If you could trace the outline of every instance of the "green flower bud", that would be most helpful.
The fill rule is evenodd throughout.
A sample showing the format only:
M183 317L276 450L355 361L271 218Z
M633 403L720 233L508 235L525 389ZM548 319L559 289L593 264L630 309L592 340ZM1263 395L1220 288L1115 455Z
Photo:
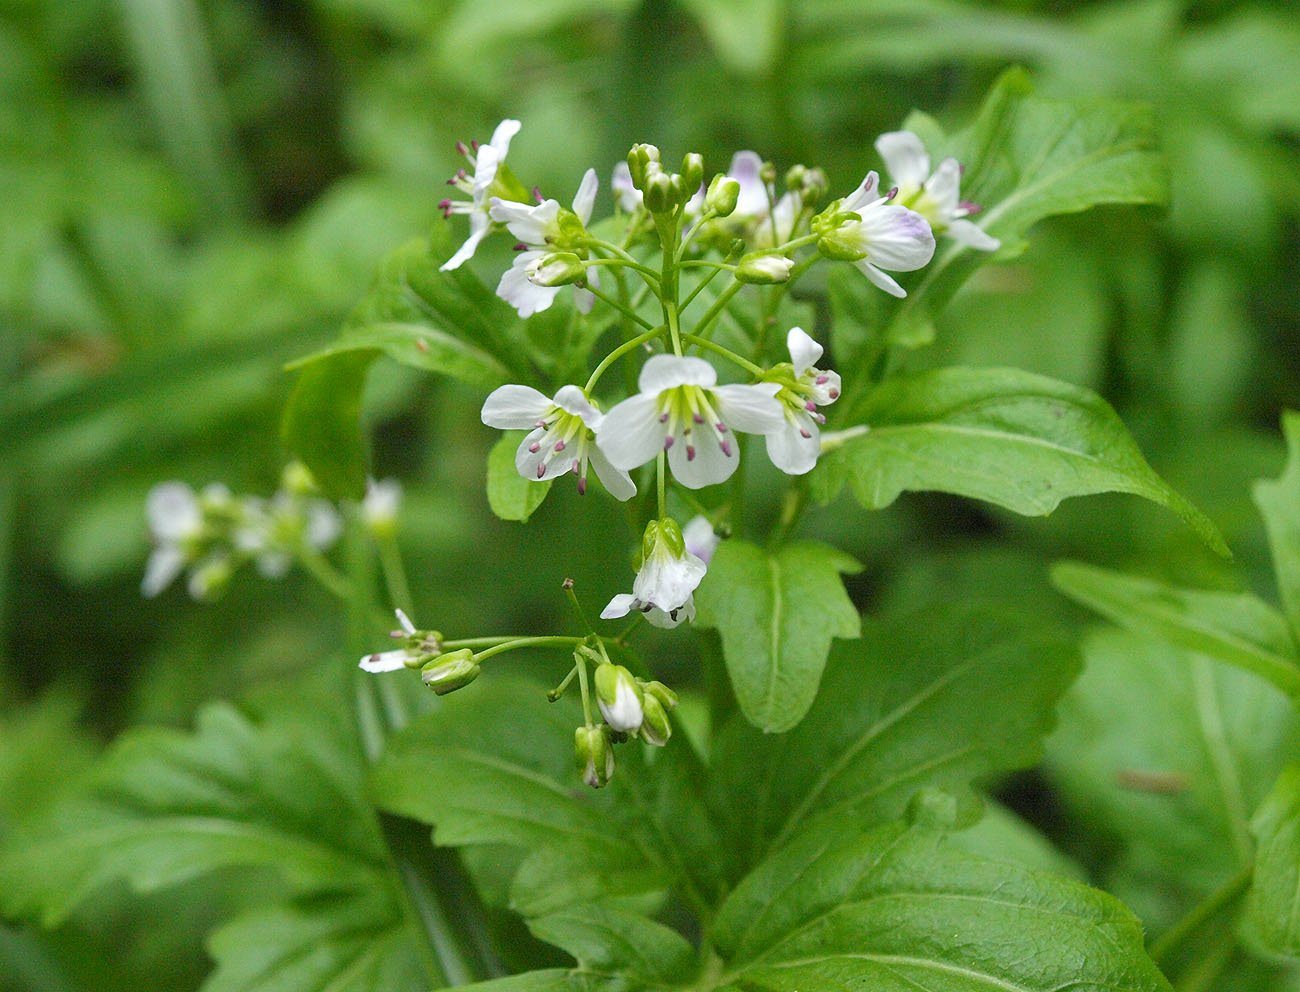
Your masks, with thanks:
M629 671L624 667L606 663L596 666L594 677L598 705L606 722L613 731L624 733L634 733L640 728L642 721L642 693Z
M218 553L209 556L195 566L190 573L187 582L187 589L193 599L203 602L212 602L221 596L229 584L235 567L228 555Z
M550 287L575 283L585 278L586 267L576 254L569 252L553 252L535 260L527 266L525 272L528 279L537 285Z
M681 169L681 174L684 187L693 195L703 182L704 174L704 158L698 153L692 152L686 154L683 159Z
M661 747L665 745L671 737L672 729L671 723L665 709L654 696L647 695L644 700L644 714L639 733L642 739L648 744Z
M639 682L644 697L654 697L666 711L670 711L678 705L679 701L678 695L668 687L659 681Z
M317 487L309 469L299 461L293 461L286 465L282 473L281 485L283 489L292 494L302 496L315 492Z
M722 174L716 174L710 182L706 195L706 209L712 211L719 217L725 217L733 213L737 205L740 188L739 182Z
M609 782L614 770L614 756L607 729L603 726L588 727L580 726L575 730L575 767L585 783L594 788L600 788Z
M793 260L777 253L756 253L742 258L735 272L735 278L742 283L761 284L772 284L788 281L793 264Z
M643 193L643 201L646 208L653 213L669 213L678 205L677 192L673 186L673 178L661 169L651 168L646 171Z
M785 185L788 190L801 190L806 176L808 172L807 168L801 164L796 164L789 169L785 176Z
M674 557L681 558L685 553L685 543L680 526L675 520L669 517L665 517L658 521L658 540L666 544Z
M480 674L480 666L474 661L473 652L466 647L436 657L423 665L421 671L422 681L438 695L443 695L464 687L473 681Z
M775 166L770 162L764 162L761 167L759 173L760 179L764 184L769 186L775 182L776 176Z
M654 145L639 143L632 147L628 154L627 161L633 184L638 189L644 191L648 167L651 162L658 166L660 158L659 149Z
M745 252L746 244L744 240L740 238L735 238L731 243L726 257L728 261L736 260L742 257Z
M803 177L801 190L805 206L812 207L821 202L829 189L829 182L824 171L820 167L807 170Z

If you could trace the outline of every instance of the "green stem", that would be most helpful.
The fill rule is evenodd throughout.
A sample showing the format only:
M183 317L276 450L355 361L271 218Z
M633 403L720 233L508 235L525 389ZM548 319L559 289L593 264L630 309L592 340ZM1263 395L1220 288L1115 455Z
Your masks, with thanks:
M561 646L572 647L583 642L585 638L571 636L548 635L540 636L522 637L487 648L483 652L475 654L475 662L481 662L496 655L521 648L553 646Z
M628 319L645 328L652 328L651 324L630 308L617 299L602 291L591 283L587 283L585 287L587 291L619 311Z
M642 275L654 278L658 282L658 274L652 269L638 262L628 261L624 257L610 258L595 257L587 260L585 264L587 268L598 266L606 267L613 266L620 268L632 269Z
M725 266L720 266L711 270L707 276L689 293L679 306L679 315L685 311L695 299L712 281L721 272L729 268ZM730 271L734 271L734 267L730 267Z
M724 357L758 377L762 376L767 372L764 368L746 359L732 351L707 339L694 334L687 334L682 336L686 342L711 351Z
M721 313L731 299L745 284L734 281L720 294L700 321L696 324L695 332L697 336L703 335Z
M574 585L572 579L566 579L562 585L564 591L583 628L588 635L595 635L594 629L588 620L574 590Z
M1231 905L1247 891L1253 876L1253 864L1242 870L1190 911L1186 916L1150 945L1149 954L1158 965L1165 966L1172 955L1191 936L1214 917Z
M582 654L575 652L575 665L578 670L581 697L585 726L590 729L593 725L590 699L590 692L588 682L588 675L586 667L586 658Z
M657 483L657 495L658 517L662 519L667 516L666 505L666 454L665 450L659 450L657 457L656 467Z
M413 602L399 546L394 534L386 533L376 539L385 586L392 604L410 615L414 610Z
M298 561L307 572L332 594L345 601L351 600L353 594L353 586L347 577L334 568L322 554L311 546L304 544L297 552Z
M664 328L656 327L620 345L608 354L597 366L590 376L583 390L589 394L608 367L619 358L655 338L662 335Z

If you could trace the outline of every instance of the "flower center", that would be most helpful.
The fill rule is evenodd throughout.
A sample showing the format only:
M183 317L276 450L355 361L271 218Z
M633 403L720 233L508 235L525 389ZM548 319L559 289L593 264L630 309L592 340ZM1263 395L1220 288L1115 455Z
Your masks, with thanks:
M557 459L570 461L572 472L579 477L578 487L579 493L585 495L589 448L594 436L580 416L553 406L544 419L538 422L536 426L544 428L543 434L531 443L528 450L533 454L544 453L536 471L538 479L543 479L551 463Z
M684 385L662 391L658 400L659 421L666 425L665 450L672 448L677 442L684 443L688 462L697 456L697 444L713 442L717 444L725 457L730 457L734 452L728 428L715 410L716 397L710 390L694 385Z

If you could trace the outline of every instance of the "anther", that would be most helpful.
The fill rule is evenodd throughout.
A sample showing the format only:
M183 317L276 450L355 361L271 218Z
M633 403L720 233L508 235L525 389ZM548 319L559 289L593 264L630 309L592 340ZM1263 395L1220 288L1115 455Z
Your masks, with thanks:
M540 449L540 442L534 442L529 445L528 449L530 453L537 453Z
M554 446L554 451L559 452L565 450L565 443L563 439L559 439L561 440L557 440Z
M825 375L820 375L815 380L815 385L823 385L829 380L829 376Z
M716 428L719 433L726 433L727 429L726 423L721 422L716 423Z
M885 198L891 200L897 196L899 192L899 187L894 186L887 193Z
M543 463L538 465L537 470L537 477L539 480L543 478L546 471L546 467L545 463Z
M669 418L669 413L665 412L659 418L659 423L666 423Z
M696 455L696 451L694 447L688 444L686 449L687 453L687 460L692 461Z
M585 495L587 487L587 482L586 478L580 476L577 485L577 489L580 496Z
M731 445L729 440L724 440L720 443L720 447L725 457L730 457L732 453Z
M476 153L480 146L477 140L472 139L470 143L471 149Z
M805 428L800 428L799 434L806 439L810 439L812 436L811 432Z
M544 199L538 186L534 186L531 192L536 203L541 204Z
M528 245L522 242L517 242L513 247L513 251L520 252L528 250Z
M674 442L674 438L670 435L665 437L664 444L664 449L665 451L671 448Z
M704 423L704 419L702 415L698 413L694 413L692 417L693 421L697 424L700 424Z
M808 400L804 405L806 410L810 412L816 412L817 406L814 401Z
M468 154L468 148L463 141L458 141L455 147L457 152L462 156Z

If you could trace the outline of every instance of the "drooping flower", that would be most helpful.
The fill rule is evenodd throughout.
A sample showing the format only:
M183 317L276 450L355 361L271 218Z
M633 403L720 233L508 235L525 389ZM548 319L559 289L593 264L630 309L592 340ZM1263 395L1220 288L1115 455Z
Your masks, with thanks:
M622 733L634 734L640 729L643 719L643 694L631 674L625 667L602 662L594 671L594 683L598 705L603 717L612 730Z
M937 235L945 235L960 243L982 251L995 251L1002 244L966 217L981 210L978 205L960 200L961 166L955 158L945 157L931 175L930 159L918 135L908 131L896 131L880 135L874 144L898 189L897 202L916 211L926 218Z
M697 515L688 521L682 532L686 550L708 565L721 539L709 518L703 515Z
M905 297L907 292L882 269L904 272L920 269L932 259L935 248L934 236L929 224L920 213L889 201L891 197L878 195L878 175L872 170L854 193L834 204L818 218L822 233L817 245L823 255L835 259L850 261L875 285L896 297Z
M471 198L467 201L443 200L439 205L446 217L456 214L468 214L471 234L454 255L439 268L443 271L455 270L475 254L476 248L492 227L489 212L491 198L526 199L528 193L503 164L511 140L521 127L520 121L508 119L498 124L488 145L457 145L475 171L471 178L463 168L448 183Z
M650 460L661 450L666 450L673 474L683 485L694 489L726 480L735 470L740 457L734 430L763 435L779 427L783 419L780 405L773 397L781 387L775 383L716 385L716 372L711 364L700 358L659 354L648 359L639 376L640 393L612 407L596 430L597 443L615 469L630 470Z
M491 201L490 216L493 221L504 224L523 246L510 269L503 274L497 288L497 295L515 307L521 317L526 318L549 308L563 285L575 281L572 273L560 276L561 281L553 281L554 268L551 264L554 255L572 256L578 262L587 256L582 241L586 236L585 224L590 220L599 181L594 169L588 169L574 198L572 211L562 208L554 198L532 205L494 197ZM575 300L579 310L586 313L594 307L595 297L588 291L575 286ZM596 269L588 269L584 276L594 285L598 285Z
M675 627L684 620L693 621L695 614L693 592L706 573L706 565L699 557L688 551L679 525L670 518L650 521L644 533L638 569L631 594L619 594L613 597L601 613L602 619L617 619L635 610L642 612L652 625L667 628Z
M531 387L515 384L498 387L485 401L481 415L484 424L500 429L528 430L516 453L516 467L522 477L534 481L552 479L570 471L577 475L579 493L585 493L588 463L608 491L619 500L626 500L635 494L636 488L627 472L613 466L595 442L594 433L602 423L602 416L582 390L574 385L562 386L551 400Z
M787 341L792 363L776 367L773 372L783 386L777 396L783 407L784 421L780 428L767 434L766 441L769 458L782 471L795 475L807 473L815 466L820 450L820 426L826 419L816 408L833 403L840 396L841 382L839 373L814 367L824 352L822 346L798 327L789 330Z

